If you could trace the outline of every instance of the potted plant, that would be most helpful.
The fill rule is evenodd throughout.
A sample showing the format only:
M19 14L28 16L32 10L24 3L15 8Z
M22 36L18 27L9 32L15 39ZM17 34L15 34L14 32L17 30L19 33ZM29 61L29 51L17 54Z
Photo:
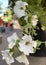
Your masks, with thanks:
M46 30L45 29L44 25L45 26L43 22L43 18L41 18L44 14L45 16L46 11L44 11L44 7L43 9L41 5L41 0L36 0L38 1L34 0L36 1L32 0L28 1L30 0L17 0L15 3L15 5L13 9L14 13L17 18L17 19L19 22L21 26L21 30L23 35L20 39L20 36L19 38L16 32L14 33L9 37L7 39L9 43L8 45L8 49L7 49L3 51L1 51L2 53L3 59L5 59L8 65L9 63L9 65L14 62L14 58L15 54L19 51L20 55L19 53L19 56L15 57L15 58L18 62L23 63L26 65L29 65L29 60L28 62L27 56L32 55L36 56L46 56L46 52L45 55L44 54L44 53L40 51L43 51L45 52L46 47L45 49L46 43L46 39L41 38L44 37L41 35L44 35L44 31L42 30ZM40 20L41 22L42 20L42 26L41 24Z

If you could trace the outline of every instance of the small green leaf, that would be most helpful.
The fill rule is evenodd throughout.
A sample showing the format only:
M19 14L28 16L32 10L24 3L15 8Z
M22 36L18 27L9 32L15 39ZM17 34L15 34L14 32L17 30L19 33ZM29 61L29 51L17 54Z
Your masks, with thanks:
M41 44L42 44L41 41L37 40L37 47L38 49Z
M16 46L18 48L20 40L18 40L17 39L15 47Z

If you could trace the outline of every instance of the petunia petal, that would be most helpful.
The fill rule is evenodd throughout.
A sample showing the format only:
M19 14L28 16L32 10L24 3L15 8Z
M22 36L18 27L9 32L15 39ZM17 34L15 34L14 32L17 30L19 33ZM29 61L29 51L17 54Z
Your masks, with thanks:
M21 55L16 58L15 58L18 62L22 63L30 65L29 64L29 62L27 58L23 53L22 55Z
M10 65L10 64L14 62L14 57L13 59L12 54L9 53L9 50L3 50L5 51L1 51L3 57L2 60L3 58L6 62L6 63Z
M8 47L8 48L12 48L11 49L15 46L13 45L16 45L16 41L19 39L16 33L13 33L13 35L7 38L8 42L9 42Z

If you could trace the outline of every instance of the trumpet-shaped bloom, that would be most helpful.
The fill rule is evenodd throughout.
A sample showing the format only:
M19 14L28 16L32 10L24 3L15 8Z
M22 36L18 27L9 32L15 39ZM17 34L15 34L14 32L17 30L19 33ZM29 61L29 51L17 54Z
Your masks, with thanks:
M7 38L8 42L9 42L8 47L8 48L12 48L11 49L16 45L16 41L19 39L16 33L13 33L13 35Z
M26 35L22 37L22 41L19 42L19 50L25 54L25 55L29 55L29 53L34 53L34 48L36 48L37 44L37 42L33 40L32 41L32 37L27 35Z
M14 57L13 59L11 52L10 54L9 50L5 50L0 52L2 52L3 59L2 57L2 59L6 61L6 63L10 65L10 64L14 62Z
M14 7L14 12L17 17L20 18L23 16L26 16L26 11L25 13L26 7L26 5L29 5L25 2L21 1L18 1L14 4L16 4Z

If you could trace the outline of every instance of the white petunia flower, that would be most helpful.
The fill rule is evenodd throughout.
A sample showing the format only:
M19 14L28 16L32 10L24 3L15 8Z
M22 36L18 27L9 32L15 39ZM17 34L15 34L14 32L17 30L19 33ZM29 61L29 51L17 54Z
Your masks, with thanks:
M25 54L25 55L29 55L29 53L34 53L34 48L36 48L37 44L37 42L33 40L32 41L32 37L27 35L26 35L21 38L24 39L20 42L19 43L19 50Z
M16 43L17 40L19 39L16 33L13 33L13 35L7 38L8 42L9 42L8 47L9 48L11 48L12 49Z
M3 58L2 59L6 61L8 65L12 65L10 64L14 62L14 57L13 59L12 54L10 54L9 50L3 50L5 51L1 51Z
M24 63L25 65L29 65L29 62L26 56L26 55L23 54L21 55L16 58L15 59L20 63Z
M36 26L38 21L37 15L33 15L32 17L32 21L31 21L33 26Z
M29 5L25 2L21 1L18 1L14 4L16 4L14 7L14 12L17 17L20 18L23 16L26 16L27 13L25 12L26 8L26 5Z
M24 2L20 0L20 1L15 2L16 6L20 8L22 6L24 9L27 4L28 6L28 3Z

